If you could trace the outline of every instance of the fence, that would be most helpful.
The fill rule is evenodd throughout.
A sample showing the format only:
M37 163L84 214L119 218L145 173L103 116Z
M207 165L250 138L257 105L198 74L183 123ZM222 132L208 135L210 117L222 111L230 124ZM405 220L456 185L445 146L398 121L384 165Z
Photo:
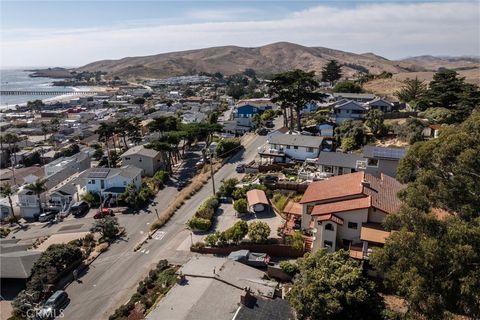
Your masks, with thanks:
M276 189L280 189L296 191L296 192L303 193L308 188L308 184L302 184L294 182L290 182L284 181L286 182L281 181L281 182L276 183L274 187Z
M411 112L397 112L385 113L384 116L385 119L399 119L412 117L416 117L418 113L418 112L413 111Z

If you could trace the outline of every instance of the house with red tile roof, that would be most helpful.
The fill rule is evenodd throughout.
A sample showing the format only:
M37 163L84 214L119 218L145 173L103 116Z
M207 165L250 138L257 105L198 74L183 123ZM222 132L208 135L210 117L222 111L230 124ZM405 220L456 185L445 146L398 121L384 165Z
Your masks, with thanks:
M327 247L331 252L341 248L351 249L353 247L359 247L361 252L359 256L364 257L370 252L369 245L383 245L387 232L382 230L381 225L387 215L396 212L399 208L401 203L396 194L406 186L391 177L383 174L378 177L365 172L356 172L349 174L335 176L328 179L311 183L305 192L300 202L302 206L302 229L307 230L313 235L314 239L311 250Z

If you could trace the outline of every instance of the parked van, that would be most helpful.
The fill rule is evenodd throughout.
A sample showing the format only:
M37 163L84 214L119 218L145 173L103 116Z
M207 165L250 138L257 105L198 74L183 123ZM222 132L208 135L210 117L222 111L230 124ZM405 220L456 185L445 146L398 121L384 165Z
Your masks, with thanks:
M68 304L69 300L68 296L66 292L62 290L58 290L48 299L38 313L37 316L38 319L52 319L60 315L63 311L62 309Z
M73 216L77 217L78 216L82 216L89 212L89 206L87 202L83 201L79 202L77 202L71 206L70 212L71 212Z

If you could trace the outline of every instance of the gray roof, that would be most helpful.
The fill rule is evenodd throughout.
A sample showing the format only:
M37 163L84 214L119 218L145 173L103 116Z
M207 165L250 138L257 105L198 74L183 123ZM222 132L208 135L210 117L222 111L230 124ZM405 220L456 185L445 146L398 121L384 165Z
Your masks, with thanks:
M132 156L137 155L146 157L153 158L157 157L160 153L160 152L153 149L149 149L142 145L138 145L140 146L135 146L129 149L121 155L121 159L127 156Z
M353 107L355 109L366 110L366 107L363 105L355 101L351 100L341 100L341 103L334 106L336 107L333 108L337 109L341 109L347 106Z
M406 153L407 152L405 148L382 147L373 146L369 145L370 146L365 146L363 149L363 153L364 157L369 158L380 158L387 159L398 160L404 157Z
M292 309L289 304L287 300L282 299L278 298L274 299L256 298L252 305L248 307L244 305L241 305L240 309L236 315L235 320L249 320L253 319L258 320L269 320L273 319L278 320L283 320L296 319L293 315Z
M372 99L372 100L376 97L374 94L362 93L333 93L333 95L335 98L339 97L355 99Z
M4 279L5 278L26 279L30 277L31 271L34 264L39 258L42 252L36 251L17 251L15 252L1 254L0 259L0 278Z
M335 152L320 152L318 159L318 163L321 165L328 165L342 167L351 168L355 169L357 161L366 159L361 155L347 153Z
M319 148L323 141L323 137L317 136L294 135L290 134L275 134L270 137L269 143L274 144L297 146L308 147Z
M103 168L105 173L104 178L111 178L117 175L121 175L121 176L133 179L139 175L141 175L142 169L139 168L131 165L130 165L119 168ZM90 168L81 173L81 177L85 179L86 178L92 178L95 177L90 175L101 168ZM96 178L100 178L100 176L96 176Z

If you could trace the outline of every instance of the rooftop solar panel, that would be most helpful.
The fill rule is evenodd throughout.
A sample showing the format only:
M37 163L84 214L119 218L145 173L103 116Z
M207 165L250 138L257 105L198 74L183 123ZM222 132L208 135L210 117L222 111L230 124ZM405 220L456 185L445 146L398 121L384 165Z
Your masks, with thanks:
M405 150L403 149L382 148L374 148L373 153L374 157L385 158L399 159L402 158L405 154Z
M108 168L93 168L88 175L88 178L105 178L108 176L110 169Z

